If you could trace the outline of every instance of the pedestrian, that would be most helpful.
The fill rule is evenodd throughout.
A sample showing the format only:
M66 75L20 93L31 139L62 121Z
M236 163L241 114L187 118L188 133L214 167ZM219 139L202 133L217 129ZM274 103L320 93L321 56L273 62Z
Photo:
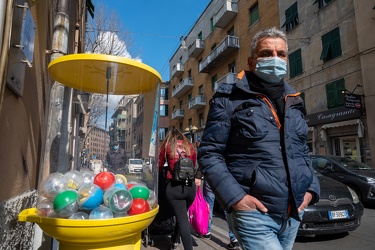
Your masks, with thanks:
M205 235L200 236L207 239L211 239L211 232L213 213L215 201L215 195L212 190L207 181L204 181L203 188L203 194L204 198L209 205L210 209L210 214L208 228L208 233ZM230 229L229 228L228 233L230 242L227 246L227 250L235 250L240 249L240 247L238 241L236 237ZM225 217L227 222L227 214L225 210L224 211Z
M111 148L107 151L106 158L107 171L115 173L120 173L124 172L125 168L126 160L125 150L123 148L119 147L119 145L118 141L114 141L110 147Z
M181 237L183 246L185 250L193 250L193 243L191 235L189 219L187 213L195 198L196 192L196 183L200 183L201 176L199 170L195 175L196 180L187 183L184 181L175 181L172 177L172 172L174 168L174 163L179 159L179 155L182 155L191 159L196 169L196 153L193 145L186 136L183 135L180 131L174 128L169 131L160 147L158 164L159 168L159 173L160 175L164 167L164 163L167 162L168 166L166 177L166 188L165 195L173 210L176 217L176 223L174 231L171 237L171 249L177 249Z
M210 102L210 107L198 153L198 160L201 170L220 204L228 213L228 223L243 249L292 249L304 209L309 205L318 202L320 191L320 185L312 167L308 153L309 149L306 143L308 130L303 100L300 95L288 84L283 79L287 72L287 39L285 33L274 27L257 32L250 46L250 55L248 59L249 71L240 71L236 83L220 85Z

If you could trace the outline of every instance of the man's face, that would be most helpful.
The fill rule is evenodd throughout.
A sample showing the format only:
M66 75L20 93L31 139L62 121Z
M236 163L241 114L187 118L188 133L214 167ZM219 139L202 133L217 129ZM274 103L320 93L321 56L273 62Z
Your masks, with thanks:
M278 57L286 61L287 61L287 47L285 41L281 38L266 38L259 40L259 41L254 51L254 57L252 58L248 57L248 62L250 71L254 72L256 64L258 58L273 57Z

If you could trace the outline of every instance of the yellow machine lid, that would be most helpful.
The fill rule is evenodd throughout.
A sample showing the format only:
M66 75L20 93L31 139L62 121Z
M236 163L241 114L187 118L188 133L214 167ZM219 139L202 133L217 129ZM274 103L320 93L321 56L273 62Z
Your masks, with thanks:
M59 57L50 62L48 69L53 79L69 87L87 92L118 95L127 95L144 93L153 90L161 80L161 76L156 70L149 66L140 62L126 58L117 56L98 54L71 54Z

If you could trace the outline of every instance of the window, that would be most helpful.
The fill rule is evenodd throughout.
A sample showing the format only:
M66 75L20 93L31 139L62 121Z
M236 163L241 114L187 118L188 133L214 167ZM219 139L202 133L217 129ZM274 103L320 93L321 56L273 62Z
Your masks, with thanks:
M236 73L236 63L235 62L231 62L233 63L228 64L228 72L231 73Z
M339 27L338 27L333 30L329 32L322 36L322 47L323 47L320 59L324 61L325 62L335 58L341 55L342 51L341 52L341 47L340 36Z
M305 92L301 92L300 97L303 99L305 111L306 113L306 105L305 96Z
M198 35L198 38L202 40L202 33L201 31Z
M251 7L249 11L250 26L257 22L259 19L258 3L257 3Z
M168 105L160 105L160 116L168 116Z
M166 135L168 131L168 128L159 128L159 140L164 140Z
M183 109L183 102L184 101L180 100L179 105L179 109Z
M340 107L344 106L344 94L342 93L345 89L345 83L344 79L341 79L334 82L332 82L326 85L327 106L328 109L337 108L335 107Z
M188 72L188 77L191 78L192 78L192 75L191 68Z
M204 116L202 112L200 115L199 113L199 127L203 127L204 125Z
M302 68L302 64L301 49L298 49L298 50L294 52L289 55L289 67L290 77L293 77L298 75L302 73L303 72Z
M203 85L200 85L199 88L199 95L203 95L204 94L203 91Z
M315 0L315 3L314 1L313 5L317 3L318 3L319 10L320 9L322 8L332 1L334 0Z
M166 92L167 94L167 89L163 88L161 88L160 91L160 100L166 100L166 94L167 96Z
M284 24L280 27L283 28L285 25L286 27L286 31L288 31L294 28L299 22L298 13L297 2L294 3L294 4L285 11L285 16L286 20Z
M234 27L233 26L227 31L227 35L232 36L234 36Z
M213 18L210 19L211 31L213 31L215 27L214 25L214 21Z
M217 80L217 75L214 75L211 79L212 90L216 89L215 88L215 83Z

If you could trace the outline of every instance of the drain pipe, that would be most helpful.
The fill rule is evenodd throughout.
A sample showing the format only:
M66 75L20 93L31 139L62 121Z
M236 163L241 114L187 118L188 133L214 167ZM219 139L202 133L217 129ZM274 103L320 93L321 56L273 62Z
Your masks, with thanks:
M1 113L6 83L6 71L5 71L8 60L9 46L10 37L13 13L12 9L13 7L13 0L9 0L7 1L1 0L0 3L0 60L0 113Z
M56 81L52 85L49 98L49 104L47 112L46 139L42 159L41 171L39 177L39 183L52 172L60 172L64 173L67 171L61 166L64 161L61 158L60 149L64 148L63 144L66 144L69 135L62 128L63 117L67 118L63 115L64 111L64 102L67 106L64 96L64 93L68 88ZM58 9L54 21L54 30L51 51L51 61L68 53L69 21L69 17L68 13L70 4L70 0L58 0ZM69 90L68 92L65 96L70 96ZM67 157L67 154L62 158Z

